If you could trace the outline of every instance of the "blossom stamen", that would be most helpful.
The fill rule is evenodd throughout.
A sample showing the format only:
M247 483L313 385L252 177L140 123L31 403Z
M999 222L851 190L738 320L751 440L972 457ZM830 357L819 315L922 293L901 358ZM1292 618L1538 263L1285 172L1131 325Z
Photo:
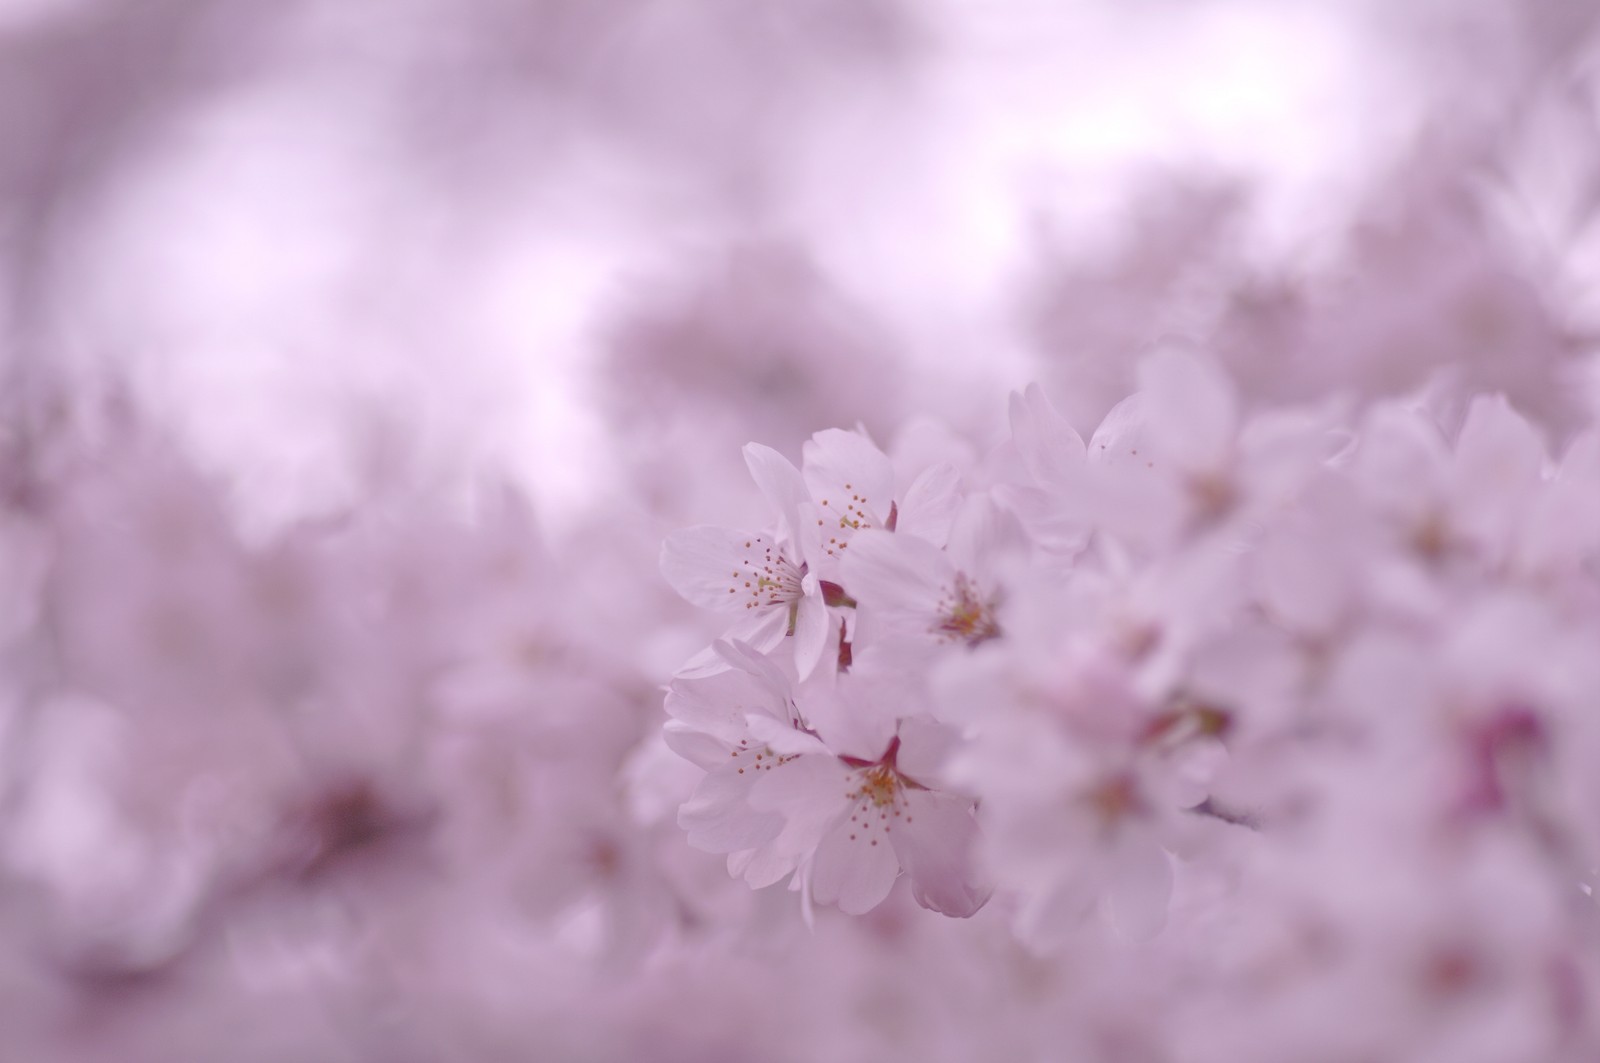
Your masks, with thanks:
M758 536L745 542L746 554L740 561L740 567L733 571L729 594L746 591L745 609L775 606L793 607L804 595L803 584L805 565L795 565L776 545Z
M838 502L828 498L820 499L820 508L836 521L840 535L830 538L824 549L829 556L838 557L838 552L847 548L850 534L858 530L874 528L880 526L873 514L872 504L867 495L856 492L852 484L846 483L845 490L851 494L841 510ZM891 518L897 515L894 504L891 500ZM893 531L893 518L887 527Z
M936 609L939 618L929 631L942 642L961 641L972 647L999 636L1001 632L995 614L997 602L994 597L983 598L973 581L963 573L957 573L953 584L942 592Z

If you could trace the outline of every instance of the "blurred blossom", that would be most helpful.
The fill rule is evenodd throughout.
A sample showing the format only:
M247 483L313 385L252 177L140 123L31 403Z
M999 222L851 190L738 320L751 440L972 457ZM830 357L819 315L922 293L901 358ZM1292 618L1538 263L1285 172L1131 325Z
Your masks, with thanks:
M658 1060L1585 1061L1600 1057L1600 426L1600 8L1583 0L1433 2L736 0L419 0L262 4L217 0L0 0L0 1059L381 1063Z

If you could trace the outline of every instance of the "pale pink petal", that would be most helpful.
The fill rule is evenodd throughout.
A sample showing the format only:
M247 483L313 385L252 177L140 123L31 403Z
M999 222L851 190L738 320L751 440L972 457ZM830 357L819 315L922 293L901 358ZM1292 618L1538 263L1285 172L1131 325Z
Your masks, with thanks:
M1162 451L1146 394L1137 393L1111 409L1088 444L1089 465L1081 489L1057 496L1069 521L1095 526L1137 540L1149 539L1163 541L1172 535L1190 506L1183 479L1193 465L1175 460Z
M824 513L815 503L808 500L797 506L798 527L791 541L794 548L794 560L797 565L804 563L810 573L815 574L830 557L830 551L823 545L830 525L829 514Z
M1367 418L1355 457L1353 470L1365 493L1386 510L1402 514L1418 514L1437 504L1450 460L1445 444L1435 425L1418 413L1395 404L1385 404L1374 408Z
M950 756L961 747L960 732L955 728L925 717L913 717L900 719L894 732L902 738L897 760L899 770L906 776L923 784L933 784L940 776Z
M1009 417L1015 451L1027 472L1039 485L1059 487L1069 484L1081 470L1085 462L1086 450L1083 439L1056 410L1036 384L1030 384L1023 393L1010 395Z
M1270 527L1250 562L1249 572L1256 595L1275 620L1301 632L1325 632L1331 630L1352 606L1360 587L1361 564L1358 533L1361 527L1353 522L1362 511L1347 479L1331 477L1315 479L1304 492L1301 506L1281 523Z
M813 672L821 658L830 636L829 612L819 593L809 593L799 602L795 616L794 643L795 661L799 679L804 680ZM808 576L807 581L815 582L815 576Z
M842 805L852 772L848 767L831 755L802 756L786 766L784 770L764 775L752 791L751 800L755 807L779 812L787 817L804 817L814 806L828 805L825 815L837 814L838 809L831 806Z
M1521 529L1519 557L1523 565L1535 571L1560 572L1577 565L1600 548L1600 435L1591 429L1583 433L1572 443L1562 461L1559 473L1532 501Z
M881 837L867 837L866 833L852 830L853 825L846 822L837 826L822 839L812 860L810 880L813 898L819 904L835 904L846 914L863 914L873 909L886 898L901 870L894 848Z
M815 755L827 758L829 750L819 739L796 728L788 721L760 715L751 715L747 719L749 737L753 743L770 749L775 753L783 755Z
M815 434L803 447L803 475L813 500L824 510L834 527L844 522L847 527L884 527L893 503L893 470L888 457L862 433L831 428Z
M793 872L798 864L798 854L781 850L779 846L770 844L730 855L728 865L730 876L743 879L752 889L760 889L772 885Z
M669 720L663 727L664 743L677 755L708 771L723 766L729 758L729 748L728 743L689 725L676 720Z
M1054 553L1072 555L1082 550L1087 541L1093 515L1092 507L1086 505L1091 484L1086 483L1083 492L1070 502L1059 495L1042 489L1000 484L992 489L995 501L1012 513L1042 549Z
M1292 496L1318 466L1327 462L1350 443L1348 434L1334 430L1334 422L1328 410L1303 410L1266 411L1253 417L1241 430L1239 436L1240 461L1252 493L1274 505Z
M730 637L725 637L713 643L712 650L734 669L750 677L769 696L771 705L782 706L789 698L792 686L790 679L769 655L755 645ZM780 711L773 714L780 717L785 714Z
M939 464L923 470L904 491L898 503L897 518L894 530L901 534L917 536L939 545L943 543L960 502L960 473L953 464Z
M784 818L784 829L774 845L780 852L803 853L815 848L827 830L846 815L848 807L846 794L853 784L853 772L832 755L810 755L797 758L761 775L750 790L749 802L755 810L776 812Z
M1512 408L1503 395L1476 397L1471 404L1457 442L1456 453L1457 461L1470 482L1483 489L1514 488L1539 479L1546 459L1544 442L1535 427Z
M1023 898L1016 917L1016 931L1028 945L1041 950L1052 950L1062 947L1092 912L1098 897L1099 880L1093 873L1080 872L1045 888L1030 892Z
M1227 465L1238 422L1237 399L1231 382L1219 366L1209 359L1190 351L1168 350L1151 356L1139 365L1139 390L1144 394L1147 425L1156 457L1175 462L1188 470L1215 470Z
M991 580L995 570L1027 549L1028 539L1016 515L1000 507L987 494L976 494L965 499L952 523L946 552L954 568L986 584Z
M1540 482L1547 457L1544 444L1535 428L1511 408L1503 396L1480 396L1472 402L1456 445L1454 483L1458 522L1479 542L1502 548Z
M745 644L755 651L765 653L771 651L783 642L787 628L787 610L778 606L748 610L724 634L724 639ZM727 671L730 666L726 658L713 647L706 647L689 660L677 673L678 678L699 678Z
M664 704L667 714L684 725L716 737L731 745L737 742L746 732L746 716L756 710L780 717L785 715L785 694L762 679L740 670L726 669L716 674L703 677L678 677L669 685Z
M1151 434L1148 425L1148 397L1138 392L1119 402L1105 415L1087 445L1087 458L1098 465L1130 469L1150 468L1149 459L1153 457L1149 442Z
M678 825L687 831L690 844L702 851L724 853L753 848L768 843L778 836L783 826L783 818L774 812L750 808L747 798L754 781L752 774L739 775L734 769L724 768L706 774L689 800L679 808Z
M1142 941L1154 937L1165 926L1173 882L1173 873L1169 857L1149 833L1139 830L1124 830L1117 837L1107 858L1110 862L1106 901L1108 917L1114 929L1129 940Z
M764 497L782 519L784 534L792 539L798 533L799 507L809 499L806 483L799 470L786 458L771 447L752 442L744 447L743 452L747 467L754 481Z
M990 888L977 884L971 854L978 835L977 823L967 800L955 796L931 791L908 791L905 795L905 818L896 821L888 838L909 879L915 899L921 906L949 916L967 917L979 910L988 898Z
M931 615L939 599L941 588L954 574L943 552L925 540L887 532L869 530L856 534L842 566L845 590L865 608Z
M1166 770L1150 783L1150 788L1163 802L1171 807L1183 809L1193 808L1206 800L1217 777L1228 762L1229 755L1226 746L1216 739L1204 737L1189 741L1170 755Z
M700 607L719 610L743 610L753 588L745 587L747 562L760 569L766 550L774 546L770 537L723 527L701 525L673 532L664 541L660 558L660 571L669 584L688 601Z

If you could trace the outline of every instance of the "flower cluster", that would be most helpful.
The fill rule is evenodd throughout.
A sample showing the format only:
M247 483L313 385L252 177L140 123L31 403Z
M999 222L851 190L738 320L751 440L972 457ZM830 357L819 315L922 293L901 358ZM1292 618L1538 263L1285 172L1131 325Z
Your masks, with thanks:
M658 3L551 0L354 0L341 4L0 0L0 984L0 1063L546 1063L972 1063L1595 1063L1600 1052L1600 23L1596 0L1136 4L929 0Z
M1519 1041L1554 1059L1594 1031L1600 982L1592 886L1600 866L1600 654L1600 434L1589 428L1553 455L1539 430L1500 396L1479 396L1450 424L1421 401L1250 408L1206 355L1173 349L1144 360L1137 387L1085 443L1035 385L1011 398L1009 432L985 453L920 469L882 451L862 431L824 430L804 445L800 468L758 443L744 453L770 518L753 529L693 527L665 539L661 571L684 597L735 622L668 685L666 742L705 773L677 816L693 847L727 855L729 871L756 888L787 880L803 901L861 914L884 901L902 877L919 905L954 917L998 907L1024 947L1048 954L1101 928L1127 943L1165 938L1217 947L1215 920L1230 928L1200 999L1248 992L1286 1017L1337 982L1361 983L1374 1006L1397 997L1479 1010L1472 1024L1518 1023ZM1331 1010L1304 1032L1303 1046L1344 1043L1350 1056L1433 1028L1402 1007L1351 1030ZM1205 1019L1190 1034L1193 1059L1232 1058L1239 1030ZM1382 935L1382 958L1362 941Z

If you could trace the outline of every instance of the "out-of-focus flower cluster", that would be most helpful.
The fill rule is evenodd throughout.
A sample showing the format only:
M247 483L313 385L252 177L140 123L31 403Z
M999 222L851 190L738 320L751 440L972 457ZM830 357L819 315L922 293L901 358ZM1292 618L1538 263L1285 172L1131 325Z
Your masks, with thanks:
M1593 890L1599 864L1600 432L1586 426L1558 448L1501 396L1478 396L1449 430L1425 402L1249 404L1208 355L1175 349L1143 360L1138 385L1085 443L1035 385L1011 397L1008 428L984 448L920 423L882 451L863 430L822 430L791 460L751 443L748 525L672 530L656 561L651 524L621 510L546 543L518 491L485 483L458 513L398 491L345 516L245 538L227 517L227 496L149 428L119 412L47 460L8 440L4 575L4 849L7 1032L27 1051L75 1061L155 1056L390 1058L967 1058L999 1048L1024 1058L1193 1061L1301 1058L1585 1060L1600 1046L1600 955Z
M883 0L412 0L338 4L0 0L0 1063L381 1063L1085 1060L1091 1063L1584 1063L1600 1057L1600 373L1600 99L1593 5L1580 0L1131 5ZM1280 74L1344 58L1371 92L1318 103L1309 74L1279 144L1198 154L1185 123L1268 113L1256 58L1284 41L1301 44ZM1134 181L1093 153L1127 121L1163 149ZM1194 55L1227 58L1170 75L1141 112L1138 75ZM1335 166L1348 124L1366 153Z

